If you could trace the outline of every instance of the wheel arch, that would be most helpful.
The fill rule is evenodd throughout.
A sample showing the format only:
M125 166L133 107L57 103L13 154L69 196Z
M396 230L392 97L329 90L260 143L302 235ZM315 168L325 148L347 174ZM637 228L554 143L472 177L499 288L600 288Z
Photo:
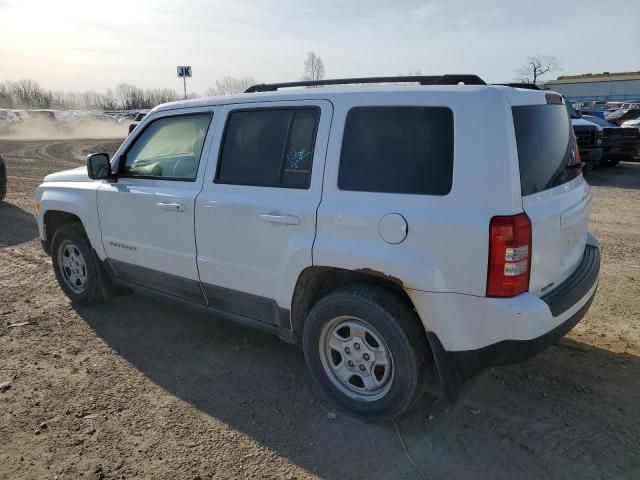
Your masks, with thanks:
M338 289L351 284L365 284L378 286L386 289L396 294L414 310L414 305L402 286L402 282L398 279L370 269L351 270L325 266L311 266L302 271L296 283L291 304L291 318L292 336L295 343L300 343L305 320L313 307L321 298Z
M50 254L51 241L55 232L61 226L73 222L80 222L93 249L102 261L107 257L102 244L96 204L96 191L89 191L73 192L54 190L44 190L39 202L40 211L39 218L41 225L41 241L46 252Z

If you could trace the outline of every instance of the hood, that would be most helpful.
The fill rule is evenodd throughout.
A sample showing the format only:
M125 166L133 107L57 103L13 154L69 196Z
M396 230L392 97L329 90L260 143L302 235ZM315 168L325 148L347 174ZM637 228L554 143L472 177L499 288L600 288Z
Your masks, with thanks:
M44 182L85 182L92 181L88 176L87 171L87 167L85 166L83 167L79 167L74 169L66 170L54 173L48 175L44 177Z
M571 119L572 124L574 127L577 126L583 126L596 127L599 131L603 130L603 127L599 125L583 119L581 118L577 118L579 119Z

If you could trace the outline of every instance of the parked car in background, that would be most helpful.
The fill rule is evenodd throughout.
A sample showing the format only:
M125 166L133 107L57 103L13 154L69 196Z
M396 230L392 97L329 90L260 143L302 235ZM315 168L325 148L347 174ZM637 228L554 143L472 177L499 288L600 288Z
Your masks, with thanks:
M621 125L622 128L640 128L640 117L636 119L624 121Z
M28 120L29 119L29 115L27 111L25 110L13 110L14 113L22 123Z
M626 121L635 119L640 118L640 108L630 108L628 109L620 109L605 116L606 120L616 124L616 125L620 125Z
M328 396L342 408L365 419L391 418L410 409L431 379L440 379L445 394L455 403L460 383L489 366L526 361L567 334L588 311L598 284L600 256L597 240L588 232L591 198L563 99L557 93L488 85L472 74L431 77L372 78L254 85L245 94L166 104L153 109L110 159L106 153L89 154L86 167L47 175L35 195L39 236L63 291L76 304L91 305L108 299L114 283L189 303L220 318L255 326L301 346L310 372ZM331 88L280 88L348 84L361 86Z
M9 109L0 108L0 124L5 124L5 125L18 122L20 121L20 118L13 110Z
M583 115L588 115L597 116L605 119L605 111L606 103L603 101L590 101L588 102L584 102L573 104L573 107Z
M606 102L605 107L605 112L608 113L618 110L622 107L623 103L624 102Z
M53 110L38 109L34 110L27 110L29 120L43 120L56 121L57 118Z
M640 148L640 130L637 128L623 128L599 117L583 115L581 119L589 121L602 127L602 142L603 154L599 164L607 166L613 166L622 161L628 161L637 156Z
M603 127L583 119L582 114L575 110L569 101L565 99L566 107L569 114L579 149L580 156L582 161L585 165L585 171L588 171L598 164L602 157L603 152L602 145Z
M6 197L7 182L7 178L6 165L3 157L0 152L0 202Z
M151 110L141 110L136 114L134 118L134 122L129 125L128 129L129 135L145 117L149 112Z

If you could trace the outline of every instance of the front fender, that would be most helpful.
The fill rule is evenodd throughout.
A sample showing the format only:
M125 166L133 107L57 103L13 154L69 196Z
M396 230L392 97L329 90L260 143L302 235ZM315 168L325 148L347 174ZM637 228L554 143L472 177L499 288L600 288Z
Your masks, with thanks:
M47 237L44 227L44 219L47 212L56 211L65 212L77 216L82 223L90 243L101 261L106 259L106 253L102 244L97 207L97 190L100 185L92 182L77 182L71 187L64 183L47 182L39 187L36 193L36 201L39 205L39 212L36 217L41 241L52 240Z

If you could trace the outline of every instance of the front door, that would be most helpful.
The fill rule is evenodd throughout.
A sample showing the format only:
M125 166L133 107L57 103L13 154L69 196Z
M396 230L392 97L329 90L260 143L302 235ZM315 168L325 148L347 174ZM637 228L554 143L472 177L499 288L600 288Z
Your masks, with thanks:
M202 152L208 147L207 134L212 117L211 111L183 111L178 113L159 112L148 119L135 130L134 137L124 147L117 160L118 182L102 184L97 193L99 217L103 244L110 262L119 277L127 281L204 304L197 271L194 226L195 200L202 187L202 178L205 170Z
M212 148L211 154L219 161L209 163L202 190L196 201L196 238L199 271L203 290L211 306L288 328L290 303L298 276L304 269L312 265L312 250L316 229L316 211L320 202L325 155L333 106L328 101L314 101L278 102L226 106L220 115L225 128L218 128L213 143L220 149Z

